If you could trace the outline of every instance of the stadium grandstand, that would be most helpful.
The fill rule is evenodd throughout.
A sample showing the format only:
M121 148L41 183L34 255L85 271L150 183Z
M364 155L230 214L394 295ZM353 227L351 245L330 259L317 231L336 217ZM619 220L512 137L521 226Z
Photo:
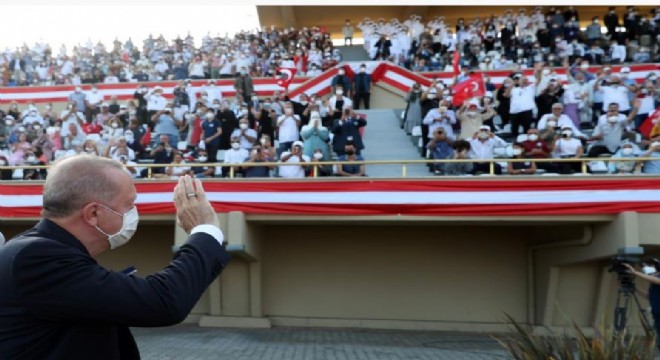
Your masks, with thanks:
M40 214L40 187L51 163L64 156L87 154L115 159L135 178L142 224L131 244L102 257L99 262L117 269L136 263L145 275L162 267L186 236L175 226L171 198L173 180L185 174L202 178L236 258L209 290L186 321L206 326L321 326L474 331L505 331L504 313L525 324L540 327L591 326L603 316L609 316L618 290L616 279L608 273L609 259L621 247L644 246L649 254L660 253L660 221L660 31L660 8L645 6L444 7L440 6L257 6L262 28L220 37L166 39L162 36L57 48L43 42L0 53L0 226L7 237L24 230Z

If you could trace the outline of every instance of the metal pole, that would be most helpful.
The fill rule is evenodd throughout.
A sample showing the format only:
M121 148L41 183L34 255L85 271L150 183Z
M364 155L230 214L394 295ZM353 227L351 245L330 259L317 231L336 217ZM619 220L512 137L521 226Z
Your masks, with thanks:
M494 175L494 171L495 167L494 168L494 163L492 160L489 164L489 171L490 175Z
M408 164L404 163L402 165L402 177L407 177L407 165Z

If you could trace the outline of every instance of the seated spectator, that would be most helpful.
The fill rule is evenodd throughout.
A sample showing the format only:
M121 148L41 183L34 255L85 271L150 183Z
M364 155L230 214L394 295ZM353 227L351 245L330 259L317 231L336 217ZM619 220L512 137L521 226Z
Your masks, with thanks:
M473 163L464 161L465 162L453 162L445 164L444 170L444 174L451 176L456 176L472 174L473 170ZM457 160L466 160L470 159L469 154L471 147L469 142L465 140L458 140L453 143L454 150L452 159Z
M358 116L349 108L344 110L342 116L339 120L335 120L333 125L332 132L334 134L333 143L333 150L338 155L344 155L345 145L346 143L351 142L358 156L364 148L361 135L358 128L366 126L366 120Z
M130 149L129 153L132 151L134 157L130 160L140 159L144 158L145 154L145 149L139 141L135 136L133 130L125 130L123 137L125 139L127 148Z
M82 148L82 151L87 154L92 155L100 156L99 145L96 141L88 138L84 141Z
M655 158L660 158L660 135L656 135L651 139L652 143L646 151L640 155L640 157ZM660 160L648 160L643 162L643 174L660 174Z
M319 113L315 111L312 111L309 124L302 127L300 134L304 142L304 154L310 158L317 149L321 149L324 156L323 160L328 160L329 153L328 146L329 132L327 128L322 125L322 121Z
M27 168L23 168L23 180L45 180L47 173L47 169ZM42 166L47 165L36 155L42 155L32 152L30 149L25 155L23 163L24 166Z
M164 177L168 177L173 179L177 179L182 176L190 173L191 169L186 163L183 158L182 154L177 152L178 153L174 153L173 159L171 165L177 165L175 166L170 166L165 168L164 174L154 174L153 177L155 178Z
M120 120L118 117L113 117L108 121L108 125L104 127L104 128L108 134L109 134L110 138L121 137L124 135L124 129Z
M215 167L209 166L196 166L192 168L192 172L196 178L207 178L214 177L215 171ZM195 159L195 163L200 164L209 164L208 152L200 148L197 152Z
M449 159L454 157L454 150L452 146L452 141L448 139L445 133L443 128L439 127L434 131L432 140L427 144L427 148L430 152L431 158L437 160ZM444 173L443 169L445 168L448 163L433 163L432 166L433 170L436 175L440 175Z
M135 151L130 148L125 137L121 136L122 137L115 137L111 138L105 151L104 156L118 161L120 156L124 155L128 156L129 160L135 160L136 156Z
M226 151L224 157L224 164L240 164L244 162L246 158L250 157L250 153L246 149L242 148L240 142L239 137L233 136L230 140L230 144L231 148ZM222 177L230 177L231 168L235 177L239 172L243 177L243 172L241 168L236 166L232 167L222 167Z
M608 163L608 169L609 173L614 174L624 174L641 173L642 166L642 162L628 161L618 161L615 159L633 159L637 157L633 144L629 142L623 142L621 147L610 159Z
M313 165L313 170L315 167L317 176L332 176L333 172L332 165ZM322 148L318 148L313 151L312 157L312 162L325 162L324 158L329 156L323 152Z
M365 164L340 164L336 166L336 176L353 177L358 177L365 176ZM347 141L344 146L343 155L338 156L337 161L364 161L364 158L356 153L356 149L355 144L351 141Z
M250 156L245 159L243 163L244 164L243 168L244 172L246 178L259 177L270 177L270 172L273 168L273 166L245 166L245 164L263 163L268 162L273 162L273 159L266 157L262 150L262 145L257 143L253 147L250 152Z
M535 129L529 129L527 133L527 140L522 143L524 157L539 159L547 159L551 157L552 151L550 146L554 144L555 138L554 129L551 135L549 142L545 139L539 137L539 130ZM549 162L536 162L536 167L550 173L558 173L559 169L556 164Z
M580 159L584 153L583 147L581 141L573 137L572 127L565 127L561 129L561 137L555 141L554 150L556 156L562 159ZM567 174L580 173L582 170L582 162L578 161L573 162L561 162L558 164L561 174Z
M239 128L232 131L231 136L233 138L235 137L239 139L241 148L248 150L252 149L254 144L257 139L257 132L253 129L249 128L248 120L247 117L244 117L239 120Z
M607 106L607 110L599 117L597 125L607 124L611 118L616 118L618 123L622 123L625 127L628 123L632 123L635 118L639 103L639 100L636 99L635 102L636 105L633 109L629 114L625 114L619 111L619 105L616 103L611 103Z
M534 174L537 170L535 162L525 161L516 161L514 162L508 162L508 175ZM512 159L520 160L525 158L524 153L524 148L523 144L519 143L514 143L512 147L512 151L513 155Z
M490 131L490 127L486 125L479 127L479 131L474 133L471 139L468 140L471 149L470 158L477 160L490 160L494 159L494 151L495 147L505 147L507 143ZM490 173L490 162L475 162L473 168L472 173L475 174L479 172L486 173ZM501 167L499 163L494 163L494 174L501 175Z
M304 154L303 149L303 142L299 141L295 141L292 146L290 151L283 152L281 156L280 163L293 164L301 164L310 162L310 157ZM302 165L280 165L278 168L279 172L278 173L281 178L305 178L305 167Z
M18 136L18 141L11 145L11 154L8 159L10 165L14 165L19 166L24 164L27 153L31 151L32 147L30 142L28 140L27 136L24 132L20 132Z
M0 169L0 180L12 180L13 178L13 170L9 169ZM0 167L10 166L9 165L7 157L0 153Z
M136 168L137 164L129 159L127 153L128 155L127 149L119 149L118 152L118 161L122 164L122 168L133 178L139 178L139 174Z
M586 136L576 127L574 123L567 115L562 113L564 108L564 104L558 102L551 105L551 113L546 114L541 117L537 124L537 129L542 129L546 128L549 121L554 121L553 126L561 129L565 127L570 127L575 137L587 140L586 139Z
M166 134L159 135L157 144L151 152L151 156L154 160L154 164L168 164L172 163L174 159L174 155L178 153L178 151L170 142L170 137ZM151 172L152 176L155 174L165 174L165 167L152 167ZM141 175L144 178L148 178L148 169L144 169Z

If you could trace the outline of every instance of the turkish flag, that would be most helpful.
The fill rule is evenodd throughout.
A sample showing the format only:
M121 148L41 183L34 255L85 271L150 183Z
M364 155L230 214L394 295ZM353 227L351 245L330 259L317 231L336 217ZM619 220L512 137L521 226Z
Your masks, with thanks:
M485 92L485 86L481 75L474 74L470 76L470 78L454 86L453 91L454 92L452 102L454 106L462 106L463 102L471 98L476 97L484 96Z
M651 132L655 124L654 125L653 120L660 121L660 107L658 107L653 113L644 120L639 129L641 133L644 137L649 138Z
M289 85L293 79L298 69L292 68L277 68L275 76L276 84L281 87L287 89Z
M460 72L459 59L460 61L460 54L458 50L456 50L455 52L454 50L453 60L452 65L453 63L453 69L454 75L458 75Z

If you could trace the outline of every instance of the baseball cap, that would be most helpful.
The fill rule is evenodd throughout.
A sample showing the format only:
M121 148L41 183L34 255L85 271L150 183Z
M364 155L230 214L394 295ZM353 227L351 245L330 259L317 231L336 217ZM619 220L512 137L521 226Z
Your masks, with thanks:
M167 112L172 112L172 109L168 107L169 108L165 108L164 111Z
M291 145L295 147L296 146L298 146L303 147L304 145L302 141L296 141Z
M490 127L486 125L483 125L479 127L479 130L485 130L490 131Z

